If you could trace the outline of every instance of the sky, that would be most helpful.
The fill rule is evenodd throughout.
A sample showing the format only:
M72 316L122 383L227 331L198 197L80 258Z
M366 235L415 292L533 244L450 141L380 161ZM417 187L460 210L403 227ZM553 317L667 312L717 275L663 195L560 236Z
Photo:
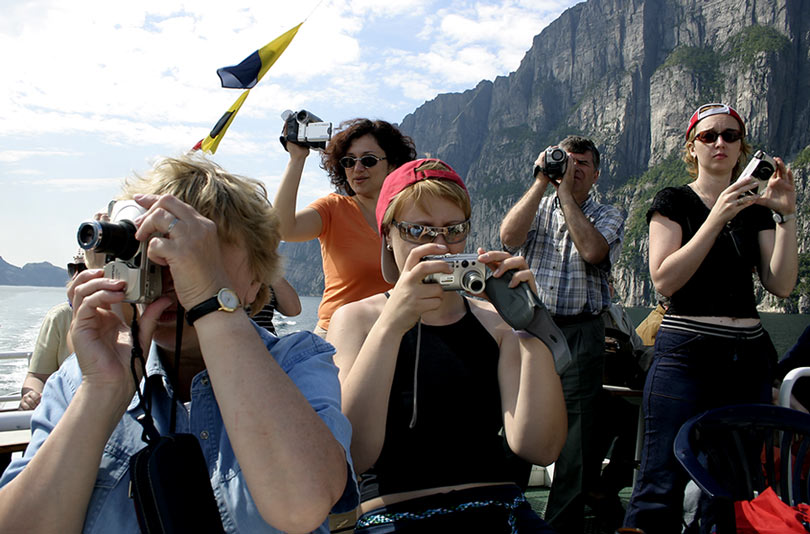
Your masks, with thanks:
M157 158L182 154L204 137L241 92L222 88L215 69L235 64L292 27L305 21L291 45L253 90L211 158L229 171L264 181L272 201L288 158L278 139L284 110L306 109L334 124L359 116L399 123L409 113L441 93L460 92L516 70L535 36L577 0L436 1L432 0L299 0L295 2L242 0L140 0L134 3L115 0L1 0L0 11L0 257L15 266L44 261L63 267L77 253L76 232L79 224L107 206L125 178L148 170ZM298 210L331 191L327 176L319 167L319 155L313 152L308 159L299 191Z

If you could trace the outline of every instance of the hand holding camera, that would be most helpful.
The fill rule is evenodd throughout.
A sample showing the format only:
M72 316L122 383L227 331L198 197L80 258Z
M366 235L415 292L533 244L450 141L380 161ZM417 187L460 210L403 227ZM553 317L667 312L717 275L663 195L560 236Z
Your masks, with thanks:
M533 177L536 179L539 173L543 173L553 183L559 185L567 169L568 159L568 155L565 150L557 146L551 146L541 153L536 162L533 171Z
M331 139L332 131L332 123L323 121L318 117L311 113L305 110L294 112L290 110L286 110L280 115L285 122L280 139L281 144L288 151L287 144L289 142L322 151L326 148L327 142Z
M109 221L97 220L84 222L80 224L77 234L77 240L82 248L93 253L105 253L104 276L116 280L121 280L126 283L125 302L140 303L150 303L162 294L162 284L160 267L148 259L148 241L139 242L135 236L137 229L134 220L147 211L134 201L112 201L108 207Z
M752 195L760 195L766 188L771 177L777 169L777 165L774 159L764 152L759 150L754 153L752 158L739 176L738 180L742 181L750 177L754 178L758 184L756 188L747 191L743 194Z

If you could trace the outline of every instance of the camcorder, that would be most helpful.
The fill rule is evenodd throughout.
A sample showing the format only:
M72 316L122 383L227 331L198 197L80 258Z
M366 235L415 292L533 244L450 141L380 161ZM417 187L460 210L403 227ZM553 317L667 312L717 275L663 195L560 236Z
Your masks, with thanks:
M287 151L287 142L291 142L318 150L323 151L326 147L327 142L331 139L332 131L332 123L328 122L323 122L320 118L305 110L294 112L290 110L286 110L280 115L285 122L280 139L281 143Z
M534 179L538 174L542 172L552 181L558 185L567 170L568 156L566 151L557 146L547 147L543 154L543 166L535 165L533 172Z
M763 151L759 150L754 153L752 158L739 176L738 180L746 179L750 176L756 179L758 183L758 187L745 193L749 195L760 194L767 186L769 180L774 173L777 167L775 160Z
M158 298L162 292L161 266L151 262L147 256L148 240L141 242L135 238L136 228L134 220L146 211L140 205L130 199L126 201L112 201L108 207L109 221L88 221L80 224L77 234L78 244L86 250L105 254L104 277L126 281L125 302L138 303L149 303Z
M448 263L453 268L453 273L431 273L424 279L424 283L439 283L444 291L465 291L472 294L478 294L484 291L486 284L486 265L479 262L477 254L448 254L446 255L430 255L423 257L421 261L432 261L439 260Z

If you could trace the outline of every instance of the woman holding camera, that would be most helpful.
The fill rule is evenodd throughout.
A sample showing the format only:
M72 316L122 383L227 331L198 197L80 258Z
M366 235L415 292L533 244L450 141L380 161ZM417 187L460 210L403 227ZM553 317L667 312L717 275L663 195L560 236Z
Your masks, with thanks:
M337 192L319 199L300 211L295 211L296 199L305 161L310 149L288 141L287 148L291 156L274 201L279 216L282 239L289 241L306 241L316 238L320 241L324 275L324 291L318 312L319 320L315 333L325 336L332 313L342 305L386 290L391 287L381 276L377 255L380 245L380 237L377 233L374 214L381 187L387 175L394 169L416 157L416 153L412 140L390 123L359 118L341 123L339 132L331 140L321 157L321 167L326 170Z
M775 158L776 170L758 195L758 182L752 177L737 179L752 150L745 140L745 125L739 114L727 104L708 104L696 109L687 126L684 159L694 180L685 186L664 188L656 196L646 216L650 225L649 250L650 275L657 291L671 300L656 338L654 359L646 380L643 401L646 426L640 475L625 517L625 524L656 533L680 532L683 489L688 479L673 455L674 437L685 420L705 410L729 404L770 401L776 354L767 332L762 328L756 308L752 271L756 271L763 286L775 296L787 297L795 285L798 269L796 225L796 195L792 173L779 158Z
M327 339L335 345L342 387L343 407L353 426L352 453L358 473L363 473L360 514L356 532L548 532L548 526L534 514L516 483L505 443L523 460L544 466L555 460L564 442L567 425L562 389L549 349L538 339L510 328L489 302L468 299L456 291L443 291L439 284L422 282L428 275L449 273L453 270L445 260L421 261L427 255L462 253L470 227L470 199L461 178L448 166L437 160L417 160L395 169L383 185L376 213L382 242L381 261L384 279L395 285L392 290L344 306L335 313ZM479 252L478 260L488 266L496 277L514 269L512 287L524 281L534 289L534 278L524 259L502 251Z
M32 439L22 459L13 460L0 481L0 532L139 532L139 522L128 491L130 458L143 448L141 421L145 412L135 393L135 385L151 388L151 419L164 437L176 425L177 432L194 435L202 451L202 477L209 478L225 532L328 532L327 513L356 507L356 487L348 454L350 426L340 411L339 385L331 347L308 331L276 338L250 321L243 306L260 308L279 270L277 223L261 183L231 175L201 157L185 156L161 161L151 172L127 184L124 197L133 198L146 212L135 219L137 241L149 240L148 257L162 268L162 296L139 308L138 329L130 329L120 316L127 283L104 277L103 270L88 270L78 274L73 301L74 314L70 335L76 352L46 383L41 403L31 419ZM148 378L135 380L130 366L133 338L139 330L136 342L148 356L145 367ZM159 471L163 475L182 486L186 478ZM188 497L182 490L175 497L178 506ZM179 306L187 310L183 321Z

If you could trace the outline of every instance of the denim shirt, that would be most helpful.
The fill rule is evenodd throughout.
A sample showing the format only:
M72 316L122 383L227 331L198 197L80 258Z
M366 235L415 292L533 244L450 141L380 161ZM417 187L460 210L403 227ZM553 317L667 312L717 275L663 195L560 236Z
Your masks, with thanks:
M211 483L226 533L280 533L262 519L250 494L224 426L207 371L202 371L193 378L191 389L191 402L187 409L177 403L176 432L193 434L198 438L207 464ZM358 506L359 498L349 451L352 428L340 408L340 389L331 345L309 332L300 332L278 338L257 327L262 339L276 361L307 399L345 450L348 474L344 492L332 512L348 511ZM85 518L83 533L140 533L129 491L129 458L146 445L141 439L142 427L135 419L141 412L136 395L106 444ZM46 382L41 401L31 419L32 438L22 458L13 461L0 479L0 488L8 483L25 468L64 413L81 380L81 371L74 354ZM157 429L163 434L168 434L172 391L153 344L147 362L147 375L152 382L152 413ZM314 532L329 533L328 520Z

